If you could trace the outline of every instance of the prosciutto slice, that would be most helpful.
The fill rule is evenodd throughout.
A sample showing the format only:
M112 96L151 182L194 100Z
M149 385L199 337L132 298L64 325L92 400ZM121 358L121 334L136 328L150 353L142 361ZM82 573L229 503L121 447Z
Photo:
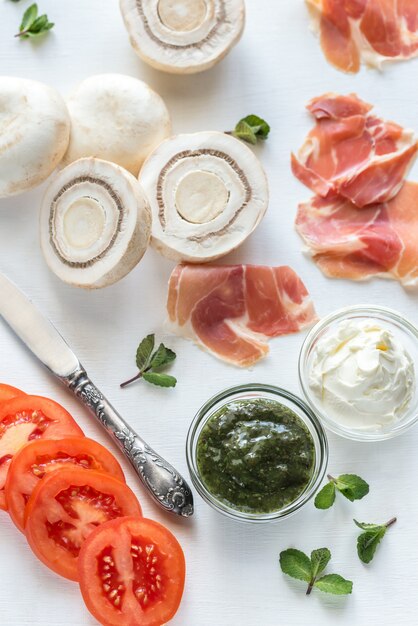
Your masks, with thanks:
M362 280L375 276L387 277L399 280L405 287L418 287L418 184L407 181L397 196L390 202L371 206L360 211L349 202L341 198L324 199L317 196L309 202L300 205L296 222L296 228L306 244L315 261L323 272L329 277Z
M364 102L355 95L343 96L329 93L310 101L306 107L316 120L315 127L311 130L297 156L292 153L292 170L295 176L315 193L325 198L330 198L336 195L346 198L360 208L375 203L389 201L398 193L411 166L416 158L418 145L413 133L392 122L385 121L373 114L371 105Z
M416 0L305 0L312 14L314 30L319 33L322 49L328 61L339 70L351 73L358 72L362 63L371 67L380 67L384 62L408 59L418 55L418 9Z
M245 265L215 266L200 265L178 265L170 276L167 307L173 332L192 340L222 360L244 368L255 363L269 352L267 342L269 338L297 332L313 323L316 319L315 310L306 288L296 273L289 266L272 267Z

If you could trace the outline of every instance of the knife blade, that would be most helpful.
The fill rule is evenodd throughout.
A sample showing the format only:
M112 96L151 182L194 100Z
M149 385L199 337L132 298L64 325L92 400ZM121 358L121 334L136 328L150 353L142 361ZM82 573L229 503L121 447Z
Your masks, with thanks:
M183 477L139 436L120 415L90 379L76 356L54 326L41 312L5 275L0 272L0 315L14 332L40 361L72 391L98 420L125 455L136 471L142 483L154 500L161 508L187 518L193 514L193 497L191 489Z

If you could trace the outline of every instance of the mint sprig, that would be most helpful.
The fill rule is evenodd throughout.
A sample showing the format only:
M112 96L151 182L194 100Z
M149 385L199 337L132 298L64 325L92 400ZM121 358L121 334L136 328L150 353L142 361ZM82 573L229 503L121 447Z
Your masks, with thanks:
M386 533L388 528L398 520L394 517L386 523L381 525L377 524L354 521L357 526L365 532L360 534L357 540L357 550L360 560L364 563L370 563L374 556L377 548Z
M38 5L35 3L30 5L23 15L19 31L15 36L23 39L27 39L33 37L37 37L45 33L54 27L54 23L50 22L46 14L38 16Z
M241 119L236 125L234 130L226 133L253 145L257 144L258 140L266 140L270 132L270 127L267 122L258 116L253 114Z
M136 356L136 364L139 370L138 374L120 385L123 388L141 378L150 383L162 387L174 387L177 382L176 378L167 374L161 372L176 359L176 355L172 350L161 343L154 352L155 342L155 334L148 334L140 343L137 349Z
M335 479L332 475L328 475L329 482L320 490L316 496L314 503L316 508L321 509L328 509L334 504L336 497L336 492L339 492L351 501L359 500L369 493L369 486L366 481L354 474L344 474Z
M353 583L337 574L328 574L318 578L318 577L325 569L331 558L331 551L327 548L322 548L312 551L310 558L303 552L293 548L280 552L280 565L282 572L291 577L308 583L306 594L310 596L311 590L315 587L324 592L336 595L346 595L352 593Z

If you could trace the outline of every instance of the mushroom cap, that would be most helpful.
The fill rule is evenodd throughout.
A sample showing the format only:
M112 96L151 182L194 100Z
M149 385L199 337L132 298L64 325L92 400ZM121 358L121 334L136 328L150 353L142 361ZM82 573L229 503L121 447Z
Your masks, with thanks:
M72 125L70 141L67 152L64 157L64 164L68 164L80 158L90 156L114 162L137 176L140 168L147 155L164 139L170 135L171 123L168 111L162 98L144 82L129 76L118 74L104 74L89 77L80 83L69 97L68 102Z
M57 173L46 190L41 206L40 219L40 229L41 247L48 266L60 279L71 285L84 288L101 288L115 283L131 271L140 260L148 247L151 231L151 214L148 201L137 179L124 169L110 162L92 158L83 158L71 164Z
M163 255L177 262L203 263L213 261L225 255L241 245L257 226L267 210L269 196L267 178L260 162L251 149L234 137L218 132L209 131L199 133L178 135L166 140L148 157L139 175L139 180L149 200L153 216L151 244Z
M70 130L70 120L67 108L63 99L55 89L40 82L16 77L0 76L0 197L7 197L27 191L42 183L54 170L61 160L68 146Z
M245 7L244 0L120 0L121 11L134 49L143 60L155 68L171 73L189 74L204 71L218 63L241 38L245 24Z

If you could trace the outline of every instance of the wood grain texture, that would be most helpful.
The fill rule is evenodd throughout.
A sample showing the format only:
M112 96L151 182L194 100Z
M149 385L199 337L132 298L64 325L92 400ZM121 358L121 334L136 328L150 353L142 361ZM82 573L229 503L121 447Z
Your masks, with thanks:
M301 254L301 243L292 226L297 204L310 194L291 176L288 153L299 146L310 124L303 107L306 100L325 91L355 92L377 105L380 114L417 129L418 61L394 65L383 74L364 71L355 78L338 73L326 64L316 39L310 34L303 0L248 0L248 22L243 40L219 66L204 74L188 77L169 76L150 69L137 58L131 48L115 0L39 0L40 7L57 25L48 37L37 42L13 40L22 13L30 1L0 0L0 73L45 80L66 94L76 82L94 73L119 72L145 79L165 98L172 113L175 132L230 129L240 117L253 112L266 118L272 126L271 139L257 150L270 178L271 204L266 217L251 239L226 261L291 265L305 279L321 315L345 305L364 302L393 306L418 323L418 295L405 292L398 284L380 280L362 284L326 280L309 260ZM366 626L414 625L418 609L418 552L415 547L418 507L414 481L418 471L418 428L398 439L377 445L351 443L330 435L332 473L356 471L371 483L370 496L355 504L340 501L329 512L316 511L312 505L285 523L260 527L238 525L219 516L197 497L195 519L184 522L162 516L145 495L127 464L123 464L130 484L140 497L146 515L164 521L182 542L186 553L188 573L185 597L172 626L306 626ZM299 335L271 341L271 356L251 371L239 371L220 363L184 340L164 337L166 283L173 265L150 250L137 268L118 285L93 293L77 291L59 282L45 267L38 245L38 209L42 188L11 200L0 200L0 267L35 300L63 333L92 377L141 435L187 475L184 447L188 426L197 409L210 395L229 385L254 381L278 384L298 393L297 360L303 336ZM96 622L85 610L77 586L52 574L35 559L4 513L0 514L0 622L6 626L93 626ZM49 376L0 323L0 380L55 398L73 412L88 435L109 443L84 410ZM300 584L282 576L278 566L278 552L292 545L307 550L327 545L334 554L329 569L354 580L353 597L336 599L317 592L307 599ZM175 369L180 382L175 390L161 390L142 384L120 391L117 384L134 373L134 354L138 339L155 330L179 354ZM351 517L382 523L396 513L400 521L389 533L371 565L365 566L357 559L355 545L357 532Z

